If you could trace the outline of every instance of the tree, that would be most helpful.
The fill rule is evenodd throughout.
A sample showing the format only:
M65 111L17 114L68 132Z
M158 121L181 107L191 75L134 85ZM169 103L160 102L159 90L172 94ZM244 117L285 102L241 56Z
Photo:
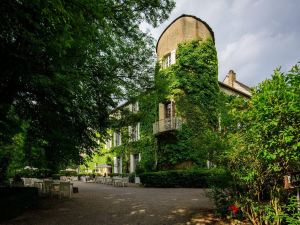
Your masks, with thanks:
M239 126L229 134L228 139L232 146L231 150L225 153L226 156L225 161L233 175L237 185L240 189L240 196L236 196L238 204L241 206L244 212L251 220L253 224L279 224L285 219L285 207L289 194L284 188L283 181L283 176L290 172L299 171L300 167L300 104L300 74L299 65L295 65L288 73L281 72L280 69L275 70L271 78L261 83L254 91L252 99L246 105L249 107L241 107L241 103L237 107L233 107L231 112L234 119L239 122Z
M47 162L46 166L56 168L71 161L80 162L80 153L91 154L97 142L96 131L104 134L107 126L108 113L117 103L119 99L149 85L153 67L153 42L149 35L138 29L141 22L145 21L155 26L167 18L175 3L171 0L131 0L127 1L111 0L101 0L97 1L85 0L59 0L43 1L5 0L1 2L0 10L2 17L0 24L1 67L0 90L0 144L1 148L10 143L12 138L16 132L13 128L14 121L10 118L25 121L28 125L26 139L24 144L25 154L34 159L33 150L45 155ZM33 160L33 165L38 160Z

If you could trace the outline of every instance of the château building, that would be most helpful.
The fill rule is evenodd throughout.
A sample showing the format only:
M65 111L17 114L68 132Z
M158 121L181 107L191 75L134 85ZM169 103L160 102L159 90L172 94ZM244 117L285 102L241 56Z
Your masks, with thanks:
M176 102L172 99L168 99L164 102L160 102L152 101L153 107L153 113L149 108L149 103L145 103L145 99L144 95L148 95L148 93L140 95L141 97L128 102L116 109L113 113L115 118L121 118L121 111L126 111L135 115L140 115L134 123L118 128L115 127L111 129L111 137L106 144L104 148L110 150L113 159L112 161L113 173L130 173L134 172L145 156L147 159L143 165L148 166L152 164L159 165L159 155L164 154L160 152L160 142L173 141L174 131L180 130L184 119L178 116L176 110ZM161 66L161 71L176 63L176 53L178 44L194 40L203 40L210 39L215 40L213 31L207 23L194 16L186 15L182 15L173 21L162 33L158 40L156 47L157 59ZM231 69L223 81L218 81L220 90L226 94L240 96L244 98L251 98L250 88L237 80L236 73Z

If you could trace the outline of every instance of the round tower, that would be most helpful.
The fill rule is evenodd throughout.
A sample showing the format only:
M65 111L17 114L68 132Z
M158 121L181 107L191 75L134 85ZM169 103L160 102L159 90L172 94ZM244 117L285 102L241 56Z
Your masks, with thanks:
M214 34L212 30L208 24L200 19L194 16L188 15L183 14L172 22L163 32L159 38L157 43L156 48L157 57L159 61L164 57L172 52L176 50L178 44L183 42L197 39L201 40L202 39L211 38L214 42Z

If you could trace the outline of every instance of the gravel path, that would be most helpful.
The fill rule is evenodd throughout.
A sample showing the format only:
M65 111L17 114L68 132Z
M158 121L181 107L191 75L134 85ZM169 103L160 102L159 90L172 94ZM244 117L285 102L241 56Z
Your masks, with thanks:
M53 206L46 208L27 212L23 215L13 220L7 221L3 224L11 225L14 224L18 225L22 224L31 225L90 225L94 224L105 225L167 225L183 224L187 225L192 224L216 224L211 220L199 220L199 213L204 212L213 208L211 201L207 198L204 189L193 189L173 188L163 189L159 188L115 187L101 184L76 182L74 185L79 187L79 193L73 195L72 199L64 200L57 200ZM193 216L198 214L198 219L193 219Z

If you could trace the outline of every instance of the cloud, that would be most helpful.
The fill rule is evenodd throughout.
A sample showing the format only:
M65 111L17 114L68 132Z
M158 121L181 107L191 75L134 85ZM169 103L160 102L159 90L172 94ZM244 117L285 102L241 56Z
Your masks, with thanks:
M237 78L242 82L251 86L256 85L263 80L270 77L274 69L280 66L286 71L293 65L300 61L300 28L299 24L300 20L300 1L296 0L283 1L261 0L176 0L177 5L170 16L169 20L165 22L155 29L148 27L152 35L157 39L170 22L182 14L189 14L194 15L204 20L211 26L214 31L216 40L216 46L219 58L219 80L222 80L228 71L233 68L237 73Z

